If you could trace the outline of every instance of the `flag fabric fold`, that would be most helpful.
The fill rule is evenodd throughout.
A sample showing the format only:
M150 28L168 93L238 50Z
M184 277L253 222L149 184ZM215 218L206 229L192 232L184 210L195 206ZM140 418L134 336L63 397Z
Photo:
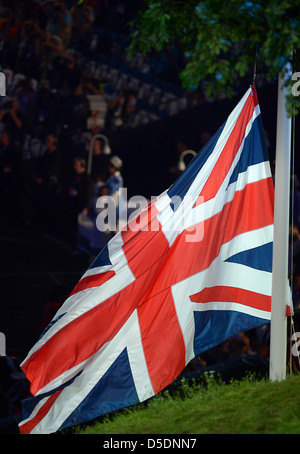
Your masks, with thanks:
M255 87L250 87L222 126L171 187L150 203L113 238L93 262L27 356L21 366L31 384L32 397L24 402L23 419L19 425L21 433L51 433L146 400L166 387L178 376L193 357L214 346L233 335L269 322L271 313L273 218L274 188L265 143L260 110Z

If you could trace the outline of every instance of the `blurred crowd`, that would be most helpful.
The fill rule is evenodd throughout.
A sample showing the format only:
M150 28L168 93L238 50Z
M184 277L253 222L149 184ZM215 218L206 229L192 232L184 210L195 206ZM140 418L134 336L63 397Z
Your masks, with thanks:
M17 217L18 221L55 230L54 222L59 222L59 231L71 229L70 220L75 221L72 225L76 230L76 213L89 205L88 199L101 180L108 178L109 172L107 156L99 158L98 141L94 142L93 174L87 177L90 144L94 135L99 132L108 136L121 128L132 127L138 101L137 93L130 84L121 82L118 88L108 83L105 74L100 75L91 70L93 63L101 58L119 58L127 45L120 42L119 37L128 34L128 22L140 6L138 1L100 0L65 1L57 0L2 1L0 9L0 70L6 74L6 96L0 99L0 168L1 176L0 199L0 213ZM179 71L170 70L168 59L154 55L150 61L155 62L156 74L172 77ZM97 113L90 104L89 95L102 95L105 111L103 124L97 126ZM199 103L196 92L190 100L191 105ZM94 119L94 124L90 125L91 115ZM118 29L118 39L114 31ZM106 147L102 140L101 148ZM101 154L109 154L107 150Z
M6 96L2 98L0 109L0 211L3 216L12 216L20 222L52 230L57 227L53 224L59 220L59 229L76 230L76 214L87 207L92 184L87 177L88 146L94 132L87 129L87 120L91 111L87 95L102 93L101 80L92 78L85 65L93 55L94 23L100 24L104 21L113 22L123 30L130 15L130 8L122 9L122 2L111 2L94 0L78 2L45 0L41 2L36 0L2 2L0 9L0 54L1 70L6 74ZM108 161L103 159L101 172L103 178L109 177ZM96 156L99 148L97 141L94 145ZM124 115L130 110L126 107ZM107 118L108 126L111 119Z

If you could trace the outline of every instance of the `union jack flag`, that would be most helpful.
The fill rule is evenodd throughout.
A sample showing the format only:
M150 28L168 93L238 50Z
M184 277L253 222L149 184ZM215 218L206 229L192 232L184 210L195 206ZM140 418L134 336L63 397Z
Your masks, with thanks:
M30 383L33 397L24 402L23 420L19 425L21 433L50 433L146 400L166 387L178 376L193 357L236 334L269 322L271 315L273 212L274 188L264 138L261 116L255 87L250 87L222 126L171 187L154 200L133 220L109 242L93 262L21 365Z

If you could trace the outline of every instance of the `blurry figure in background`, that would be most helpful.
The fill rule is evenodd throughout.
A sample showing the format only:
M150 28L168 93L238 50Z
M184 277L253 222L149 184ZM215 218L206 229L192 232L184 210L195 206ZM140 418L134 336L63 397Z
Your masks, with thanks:
M87 214L88 200L89 190L87 170L87 166L86 159L80 157L76 157L74 161L73 170L74 168L75 176L72 186L70 188L70 196L74 197L75 203L75 208L78 215L81 211Z
M61 226L61 231L63 230L65 235L73 242L76 242L78 223L78 215L81 213L87 216L88 212L89 202L91 198L91 186L90 179L87 173L87 163L85 158L78 156L73 160L73 172L69 183L66 188L65 193L62 198L60 207L62 223Z
M23 132L27 134L33 135L35 126L36 103L36 99L37 93L33 88L31 80L28 78L24 78L19 81L16 85L13 90L13 94L16 98L18 103L17 115L19 116L19 120L22 122L21 131L21 139L23 144L24 137Z
M108 130L114 131L119 129L124 126L129 125L130 117L133 112L134 112L137 100L134 91L130 87L126 85L120 89L118 93L113 100L109 103L106 115L105 126Z
M62 90L64 94L68 95L77 92L78 88L80 85L82 76L82 72L76 60L76 54L71 50L67 50L64 54L60 55L54 59L53 64L53 69L51 75L51 83L52 87L58 90Z
M66 8L65 1L60 0L53 2L44 2L47 8L48 18L47 29L51 36L59 36L62 42L63 47L66 49L69 44L71 36L72 18L71 14Z
M110 176L109 177L106 182L106 183L108 190L108 195L113 197L114 198L116 202L120 192L120 188L124 187L123 186L123 178L121 174L121 170L123 166L123 162L120 157L113 155L115 156L112 156L109 162L108 168Z
M250 340L248 336L243 332L233 336L226 341L225 342L223 351L226 357L226 359L232 359L246 356L249 350L250 346Z
M125 104L123 109L122 116L123 124L124 128L128 128L131 127L131 123L133 115L132 115L135 111L136 106L137 102L137 98L135 92L132 90L128 90L126 94Z
M176 147L177 155L173 158L177 160L173 164L169 169L169 174L176 178L183 172L192 160L197 153L191 149L187 142L184 138L180 138L177 140ZM200 141L199 150L201 150L209 141L212 135L208 132L202 132L200 137Z
M76 89L76 94L94 95L98 95L102 93L103 87L101 82L95 77L93 75L90 71L85 71L82 76L81 80Z
M1 46L0 50L1 62L2 67L8 66L13 68L16 63L17 59L17 52L19 41L19 35L20 23L19 18L17 13L12 6L3 5L6 2L2 2L2 7L0 11L0 40Z
M169 169L169 173L170 173L176 177L181 173L179 170L179 165L180 157L183 152L188 149L188 146L185 140L183 139L179 139L181 140L178 140L175 146L176 150L176 156L174 156L174 158L173 164Z
M110 158L108 169L110 175L106 182L107 190L107 195L113 198L115 203L116 211L116 232L124 226L120 222L125 220L121 218L124 215L125 201L122 189L123 187L123 178L121 174L121 170L123 166L123 162L120 157L115 155Z
M93 28L93 24L95 20L95 12L93 8L85 2L80 4L76 1L71 10L72 22L72 43L80 45L84 49L89 48L93 35L94 30Z
M104 181L108 178L109 174L108 169L109 161L111 157L111 151L109 145L105 143L104 138L99 137L93 140L93 145L92 168L91 172L93 177L100 174L103 175Z
M58 146L59 142L59 138L54 134L48 134L46 141L46 149L44 153L40 158L38 168L38 172L37 183L43 185L43 187L48 189L56 193L58 192L60 187L61 159L61 155Z
M17 99L13 98L5 101L3 106L0 111L0 122L4 124L5 128L11 132L13 143L21 144L23 140L24 126L24 118L22 113L19 108L19 105Z
M177 141L176 146L177 156L176 158L177 160L171 168L169 168L169 173L176 178L182 173L191 161L196 153L190 149L186 142L182 139Z
M59 56L63 54L65 50L62 40L59 35L51 35L50 31L45 31L44 37L41 41L41 51L40 49L41 63L40 68L41 74L41 78L48 78L51 76L52 68L52 64L55 59Z
M15 209L17 212L16 202L17 186L18 182L17 173L17 161L14 147L12 143L11 131L4 129L1 134L0 141L0 173L1 171L0 180L0 211L6 214L13 214Z
M55 228L57 215L56 211L58 199L61 191L61 154L59 148L59 138L54 134L48 134L46 141L46 149L43 155L39 159L37 171L36 181L39 199L39 206L40 220L41 224L44 228L52 230Z
M104 173L98 172L100 173L94 173L93 176L92 185L91 198L89 201L88 214L92 219L96 217L99 212L96 208L98 198L107 195L108 189L107 190L106 179Z
M97 155L109 155L111 154L111 150L107 142L107 144L106 144L103 138L99 137L95 139L93 145L93 152L94 156Z
M270 325L269 323L258 327L253 330L254 331L254 335L251 344L252 349L265 360L269 360L270 348Z
M36 79L39 79L40 74L39 71L39 43L41 31L39 28L37 20L27 20L22 27L19 38L19 44L17 57L16 64L16 72L24 74L28 77Z
M102 137L98 137L93 140L93 150L91 175L92 179L92 189L91 198L89 202L89 214L92 218L95 217L98 212L96 209L96 205L97 199L103 195L107 195L107 187L106 182L110 174L108 169L109 163L111 156L111 150L108 143L106 144L104 139Z
M47 131L52 130L55 126L58 118L57 109L58 111L57 101L57 97L51 92L50 81L47 79L42 79L39 85L36 97L35 126L35 135L38 137L46 137Z

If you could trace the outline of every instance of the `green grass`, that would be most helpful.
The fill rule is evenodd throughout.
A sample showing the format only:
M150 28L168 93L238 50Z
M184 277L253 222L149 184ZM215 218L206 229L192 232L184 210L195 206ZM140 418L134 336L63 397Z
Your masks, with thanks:
M285 381L271 382L267 379L257 381L250 377L242 381L223 384L208 378L207 387L195 385L191 387L183 382L179 396L171 397L167 394L160 394L147 402L147 407L140 405L124 411L111 418L107 418L102 422L97 422L75 432L82 434L300 434L300 374L288 376Z

